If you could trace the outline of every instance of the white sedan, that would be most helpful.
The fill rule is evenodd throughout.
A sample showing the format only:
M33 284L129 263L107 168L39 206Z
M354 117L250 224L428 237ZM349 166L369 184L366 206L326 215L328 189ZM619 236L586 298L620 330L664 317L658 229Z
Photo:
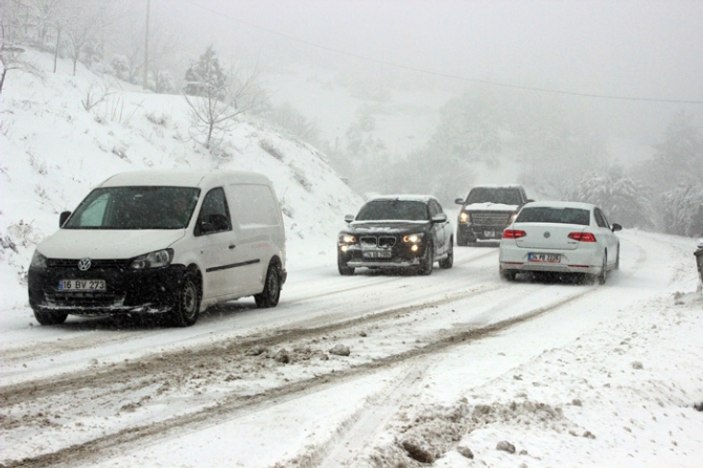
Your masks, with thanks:
M591 204L574 202L532 202L523 206L514 222L503 231L499 251L500 273L503 278L513 280L518 272L537 272L582 273L597 279L600 284L606 283L607 272L618 268L620 247L619 240L614 232L623 229L619 224L610 225L601 209Z

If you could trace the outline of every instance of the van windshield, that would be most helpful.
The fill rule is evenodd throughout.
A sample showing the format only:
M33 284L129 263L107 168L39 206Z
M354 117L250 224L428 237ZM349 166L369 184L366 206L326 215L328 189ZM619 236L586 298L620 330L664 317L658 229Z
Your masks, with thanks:
M155 229L182 229L188 226L200 193L199 188L160 186L131 186L127 187L104 187L93 190L81 203L62 228L75 229L105 229L128 230Z

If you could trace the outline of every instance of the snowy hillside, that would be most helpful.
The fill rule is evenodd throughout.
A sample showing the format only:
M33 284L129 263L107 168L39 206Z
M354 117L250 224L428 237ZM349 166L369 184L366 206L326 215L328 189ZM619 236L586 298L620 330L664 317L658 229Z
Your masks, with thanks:
M182 96L145 93L113 78L99 76L79 65L77 76L60 72L71 70L69 63L59 64L59 73L51 74L52 58L47 54L27 50L25 58L40 71L36 75L13 69L8 74L3 91L0 130L0 173L3 200L0 209L0 279L3 285L21 284L34 247L42 239L57 229L58 212L72 210L91 188L114 173L141 168L220 169L252 170L265 173L274 183L284 210L289 249L293 252L308 249L317 254L334 247L334 239L344 214L356 210L361 201L338 177L328 165L323 155L310 146L283 136L268 128L265 122L251 120L235 122L222 138L215 157L196 142L186 102ZM24 288L11 288L15 293L5 300L12 304L25 301ZM329 245L320 245L319 239L329 239Z

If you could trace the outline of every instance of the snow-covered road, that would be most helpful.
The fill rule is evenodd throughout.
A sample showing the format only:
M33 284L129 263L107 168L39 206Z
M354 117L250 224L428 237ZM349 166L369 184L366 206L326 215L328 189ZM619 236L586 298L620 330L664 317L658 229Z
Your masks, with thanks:
M550 466L615 464L620 465L697 465L703 437L703 415L692 404L703 401L703 341L696 332L703 324L703 302L697 293L692 240L634 231L623 233L621 268L604 287L523 279L511 284L498 279L496 248L457 248L454 269L436 271L430 276L363 274L341 278L329 255L312 258L291 257L288 280L279 307L260 311L247 299L206 312L194 327L183 329L163 328L157 324L111 319L70 319L60 327L36 327L27 308L2 311L0 422L3 442L0 463L7 465L197 466L342 465L411 465L430 460L442 466L463 466L480 461L493 465L525 463ZM496 450L496 443L507 438L517 447L516 454ZM329 351L340 346L350 349L348 357Z

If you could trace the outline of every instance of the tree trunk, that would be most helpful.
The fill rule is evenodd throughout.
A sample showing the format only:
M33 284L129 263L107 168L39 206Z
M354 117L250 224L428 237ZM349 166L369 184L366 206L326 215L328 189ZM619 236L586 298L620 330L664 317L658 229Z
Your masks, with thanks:
M8 68L4 68L0 80L0 92L1 94L2 90L6 74L8 70L6 69Z
M76 71L78 59L77 55L76 57L73 58L73 76L75 76L76 75Z
M57 59L59 50L61 31L61 30L60 26L57 30L57 36L55 50L54 54L54 58L53 73L56 73L57 67Z

